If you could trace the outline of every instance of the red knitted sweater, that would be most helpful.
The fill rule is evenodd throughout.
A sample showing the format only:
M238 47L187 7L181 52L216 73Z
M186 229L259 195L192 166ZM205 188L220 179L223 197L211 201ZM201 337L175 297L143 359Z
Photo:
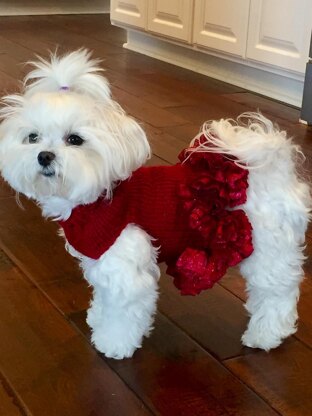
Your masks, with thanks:
M218 154L193 152L190 156L187 150L180 154L180 160L185 163L172 166L143 167L134 172L130 178L122 182L115 188L111 202L102 197L92 204L76 206L68 220L59 222L68 241L77 251L90 258L97 259L111 247L128 224L137 224L155 239L154 245L160 247L159 260L168 263L168 273L174 276L176 285L183 294L195 294L211 286L224 275L228 267L236 264L252 253L251 226L243 210L227 209L245 203L248 171L239 167L232 161Z

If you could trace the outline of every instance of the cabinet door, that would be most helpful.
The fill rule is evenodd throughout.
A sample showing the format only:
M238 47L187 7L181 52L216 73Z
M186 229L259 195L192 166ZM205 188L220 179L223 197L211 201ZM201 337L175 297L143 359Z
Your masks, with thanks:
M191 40L191 31L193 16L193 0L148 0L148 30L152 32L185 41L190 42Z
M248 58L287 69L300 72L304 72L308 56L309 46L312 24L312 0L251 0L247 53Z
M146 27L147 15L147 0L111 0L111 8L110 15L112 21L118 22L137 27L144 29Z
M196 0L195 5L194 34L194 43L203 46L243 57L245 56L247 38L248 20L250 0Z

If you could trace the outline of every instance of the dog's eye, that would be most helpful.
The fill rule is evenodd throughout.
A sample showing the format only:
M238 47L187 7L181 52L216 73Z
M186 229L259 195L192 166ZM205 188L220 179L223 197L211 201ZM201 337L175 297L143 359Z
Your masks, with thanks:
M37 142L39 137L37 133L31 133L29 134L27 139L28 143L32 144Z
M70 145L79 146L81 146L84 142L84 140L79 136L75 134L71 134L73 135L69 135L66 139L66 143Z

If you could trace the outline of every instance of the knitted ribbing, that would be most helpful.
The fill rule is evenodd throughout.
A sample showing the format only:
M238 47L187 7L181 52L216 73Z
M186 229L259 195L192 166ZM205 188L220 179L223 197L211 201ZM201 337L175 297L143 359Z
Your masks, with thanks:
M66 221L61 221L60 224L69 243L80 253L93 259L97 259L112 246L125 227L131 223L138 225L154 238L153 244L160 249L159 261L171 261L177 258L189 244L193 247L200 246L202 237L189 229L187 216L178 193L181 184L189 182L195 175L187 165L178 164L174 166L143 167L134 172L128 180L122 182L115 188L113 197L111 201L101 198L91 204L79 206L73 210L70 218Z

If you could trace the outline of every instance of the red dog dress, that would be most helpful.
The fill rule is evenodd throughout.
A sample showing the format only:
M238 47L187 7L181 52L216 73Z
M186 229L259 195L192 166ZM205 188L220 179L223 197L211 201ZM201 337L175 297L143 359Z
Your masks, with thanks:
M135 224L139 226L155 239L153 243L159 250L159 262L165 261L168 266L167 272L174 277L174 282L183 294L197 295L201 290L209 288L225 274L228 267L237 264L252 253L252 227L243 209L232 209L246 202L248 170L237 165L234 159L217 153L193 151L206 138L202 137L193 149L186 149L179 154L180 163L172 166L142 167L135 171L130 178L120 183L114 190L112 201L101 197L93 203L76 207L72 212L68 220L59 222L69 243L80 253L93 259L97 259L111 247L128 224Z

